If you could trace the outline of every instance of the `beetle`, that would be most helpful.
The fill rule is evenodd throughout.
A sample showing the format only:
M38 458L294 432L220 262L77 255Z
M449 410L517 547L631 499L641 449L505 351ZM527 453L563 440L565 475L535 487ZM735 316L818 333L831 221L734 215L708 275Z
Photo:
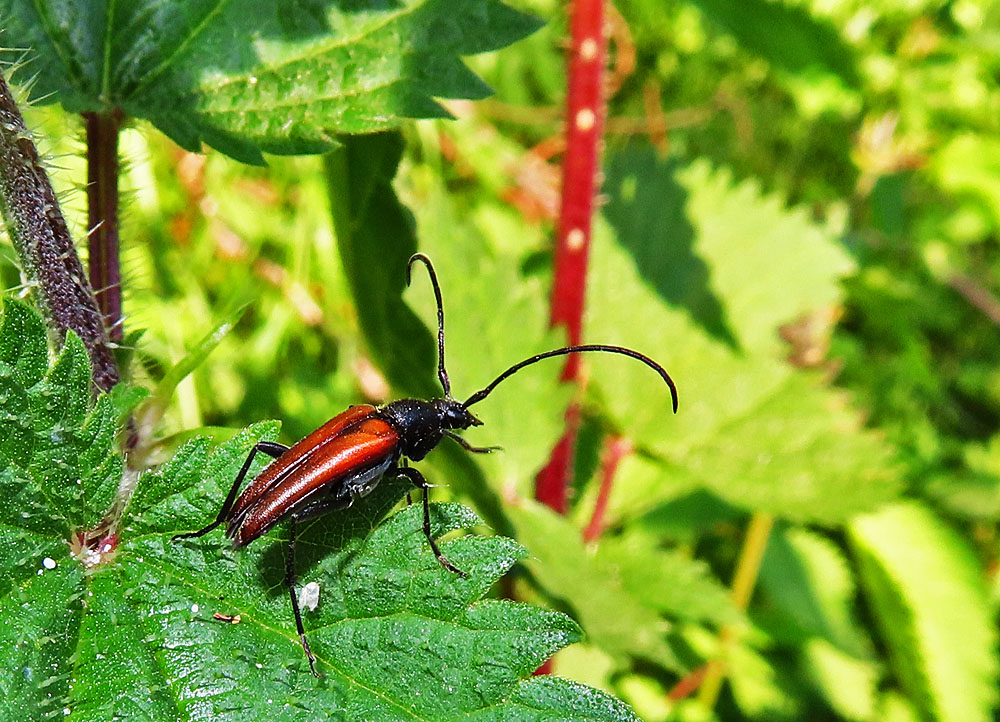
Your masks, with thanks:
M438 377L445 396L430 400L400 399L379 407L366 404L352 406L292 446L268 441L258 442L250 451L214 521L198 531L176 534L171 540L201 537L222 525L236 548L252 543L286 518L290 520L285 579L300 640L313 674L318 677L314 656L307 641L295 589L297 583L294 560L296 522L328 512L346 509L371 492L383 478L404 478L423 491L423 534L440 565L463 578L466 574L450 562L440 550L431 532L427 482L421 473L405 461L420 461L447 436L472 453L488 453L497 449L476 447L454 432L483 424L468 408L486 398L502 382L525 367L551 357L587 352L615 353L634 358L655 370L670 389L675 414L678 403L676 385L663 367L640 352L620 346L598 344L566 346L534 355L509 367L492 382L462 402L453 398L445 363L445 339L442 295L434 267L427 256L418 252L408 260L405 283L410 284L413 265L419 261L428 271L437 307ZM258 452L275 458L238 496L239 490Z

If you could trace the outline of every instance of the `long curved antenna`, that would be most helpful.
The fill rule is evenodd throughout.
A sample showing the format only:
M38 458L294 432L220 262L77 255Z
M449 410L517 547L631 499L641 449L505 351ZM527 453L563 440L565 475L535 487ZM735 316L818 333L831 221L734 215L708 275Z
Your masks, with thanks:
M419 260L427 269L433 289L437 306L438 330L438 376L446 398L452 399L449 377L445 369L445 346L444 319L442 295L436 274L429 257L421 253L416 253L409 258L406 271L406 285L410 286L412 265Z
M549 351L533 356L510 367L502 373L486 387L470 396L462 405L466 408L486 398L498 384L518 371L525 367L547 358L583 352L604 352L621 354L638 360L655 370L670 388L673 404L673 410L676 414L678 407L678 398L676 386L671 378L664 368L650 358L641 353L628 348L609 345L593 344L585 345L569 346Z

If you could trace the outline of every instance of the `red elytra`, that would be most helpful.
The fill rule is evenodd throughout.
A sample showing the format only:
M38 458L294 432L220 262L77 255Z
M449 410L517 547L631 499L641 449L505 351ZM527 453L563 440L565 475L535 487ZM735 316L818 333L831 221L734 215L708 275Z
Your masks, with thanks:
M323 492L348 470L364 469L383 464L397 451L399 435L384 419L374 417L378 410L372 405L358 405L349 408L294 445L272 462L243 492L236 501L227 520L226 535L233 539L235 546L245 546L267 532L283 519L289 509L299 508L303 501Z

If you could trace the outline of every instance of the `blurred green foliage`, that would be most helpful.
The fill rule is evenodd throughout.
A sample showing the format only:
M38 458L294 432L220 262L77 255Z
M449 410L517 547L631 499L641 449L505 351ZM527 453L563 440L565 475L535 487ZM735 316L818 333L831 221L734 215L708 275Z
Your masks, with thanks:
M615 692L645 720L991 720L996 714L1000 453L1000 2L968 0L745 0L741 2L629 0L612 19L612 76L602 207L592 254L585 340L631 345L664 362L681 388L679 416L649 370L617 358L592 358L571 513L564 519L530 502L533 477L558 437L570 392L556 383L559 365L539 366L504 384L478 411L487 425L468 434L472 444L502 444L504 452L473 461L447 441L422 464L438 495L470 500L494 529L514 533L532 554L502 591L568 612L582 624L588 640L556 655L555 672ZM448 105L458 119L409 123L401 133L349 140L325 157L268 158L268 168L246 167L214 151L201 156L180 149L141 121L122 135L127 200L122 231L126 329L139 331L130 378L155 391L140 414L160 403L151 460L164 459L193 432L223 436L260 419L282 419L281 440L291 443L351 403L435 392L431 326L434 300L421 275L404 292L402 260L416 247L435 259L443 287L455 395L464 398L512 362L562 342L546 325L558 159L546 156L563 101L565 20L555 2L537 0L520 6L550 21L539 32L500 52L474 57L469 65L496 90L493 100ZM56 172L72 220L82 236L78 126L72 116L36 104L28 118L66 173ZM635 448L618 467L599 542L581 540L597 501L602 443L611 434L625 436ZM746 608L725 594L753 555L745 533L750 519L773 524ZM726 660L727 683L710 711L703 682L714 659ZM200 362L169 397L171 370L191 353ZM205 355L204 339L231 321L232 329ZM1 272L8 289L18 285L17 272L7 263Z

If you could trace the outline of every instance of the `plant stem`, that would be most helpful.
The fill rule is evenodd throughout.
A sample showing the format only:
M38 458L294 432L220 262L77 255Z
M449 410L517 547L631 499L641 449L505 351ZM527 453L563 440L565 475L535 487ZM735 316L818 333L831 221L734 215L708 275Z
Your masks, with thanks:
M33 142L4 78L0 75L0 212L18 256L26 283L32 290L55 345L61 345L67 330L73 330L86 345L92 364L92 379L97 388L108 391L120 378L100 312L51 185Z
M736 607L741 610L745 610L749 603L759 572L763 557L774 522L774 515L757 512L751 518L737 564L732 585L731 596ZM726 625L720 630L719 655L708 663L699 694L699 699L706 709L711 710L715 706L726 671L728 651L738 637L739 628L733 625Z
M123 337L119 243L118 188L119 161L118 156L118 138L123 117L122 111L116 109L107 113L85 113L88 154L88 256L89 278L111 339L120 342Z
M578 401L572 400L566 410L564 432L554 448L546 465L539 471L535 481L535 498L561 515L568 511L568 500L567 489L574 470L573 460L580 421L580 407Z
M560 212L556 242L550 322L554 326L566 326L569 344L580 344L585 296L587 261L591 236L598 165L605 112L604 69L607 51L607 41L604 25L606 0L572 0L570 11L571 44L569 58L566 127L566 148L563 158L563 175ZM536 498L563 514L567 506L567 491L573 471L573 457L579 424L579 406L574 402L567 411L565 433L536 479ZM579 377L579 359L577 355L567 357L562 376L565 381L577 381Z
M566 149L563 159L563 180L555 259L555 275L551 301L551 321L553 325L566 325L570 344L581 344L581 330L585 296L587 262L591 238L597 174L605 112L603 83L607 44L604 28L604 0L574 0L571 7L571 46L569 64L566 127ZM578 376L579 356L568 356L563 375L564 380L574 379Z
M589 543L597 540L602 534L604 527L604 519L614 478L621 460L631 452L633 448L631 442L622 436L615 435L609 437L605 440L601 462L601 482L593 513L589 522L583 533L584 542Z

